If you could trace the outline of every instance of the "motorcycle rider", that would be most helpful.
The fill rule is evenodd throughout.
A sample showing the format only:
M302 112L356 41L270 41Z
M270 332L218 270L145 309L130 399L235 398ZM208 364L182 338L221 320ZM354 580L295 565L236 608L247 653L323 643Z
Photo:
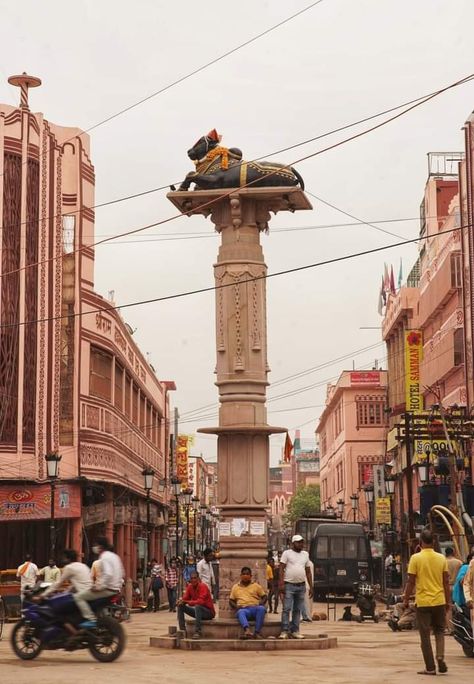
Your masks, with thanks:
M79 624L81 628L94 628L97 623L96 617L88 602L96 599L110 597L120 592L122 587L124 576L124 569L121 561L118 555L111 551L111 547L108 541L105 537L99 537L92 548L93 552L99 556L101 572L96 581L91 587L74 595L74 600L85 620Z
M90 589L92 582L89 569L87 565L77 560L78 556L77 552L73 549L66 549L63 554L64 569L58 580L53 583L42 595L43 598L66 587L71 583L73 592L82 592Z

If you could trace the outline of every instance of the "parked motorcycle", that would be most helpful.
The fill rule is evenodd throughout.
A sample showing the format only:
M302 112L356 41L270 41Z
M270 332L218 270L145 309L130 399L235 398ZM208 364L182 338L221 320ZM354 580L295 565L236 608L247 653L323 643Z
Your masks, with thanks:
M98 614L96 627L89 629L80 628L79 625L84 619L77 608L72 594L65 593L44 599L40 604L33 602L34 591L25 596L21 620L14 626L11 636L11 644L16 656L23 660L31 660L37 657L43 649L72 651L87 648L95 659L101 662L111 662L117 659L125 649L126 637L122 625L112 617L101 615L100 611L110 605L110 598L96 599L90 603L92 610Z
M471 620L470 611L466 606L461 607L454 603L452 610L452 620L451 618L454 639L460 644L466 657L474 657L474 644Z
M359 621L372 620L376 623L378 622L378 617L376 613L376 601L375 599L376 589L374 585L368 583L356 582L354 585L354 594L356 602L356 605L360 612Z

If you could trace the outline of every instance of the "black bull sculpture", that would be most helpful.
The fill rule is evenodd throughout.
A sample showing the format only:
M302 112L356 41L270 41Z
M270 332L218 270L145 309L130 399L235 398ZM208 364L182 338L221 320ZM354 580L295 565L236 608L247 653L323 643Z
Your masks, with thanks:
M294 186L299 185L304 190L304 181L298 172L291 167L276 163L251 161L247 162L242 159L242 152L236 148L225 148L219 146L220 138L215 131L199 139L195 145L188 152L188 156L196 165L196 171L187 174L179 189L188 190L193 182L197 189L207 190L212 189L230 188L246 186L256 187Z

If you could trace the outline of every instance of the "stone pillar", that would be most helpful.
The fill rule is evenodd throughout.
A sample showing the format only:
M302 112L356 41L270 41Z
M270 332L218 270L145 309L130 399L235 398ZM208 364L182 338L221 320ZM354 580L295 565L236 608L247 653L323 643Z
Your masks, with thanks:
M274 427L267 424L266 393L268 378L266 307L266 266L260 241L260 233L269 229L270 211L311 209L311 204L299 188L237 188L231 191L219 190L168 193L168 197L183 213L210 215L221 240L217 262L214 266L216 290L216 334L217 362L216 371L220 405L218 427L204 428L199 431L218 435L218 504L220 511L220 580L219 615L224 618L230 616L228 601L231 586L239 579L241 566L247 565L251 567L256 580L265 586L269 460L269 437L272 433L285 432L286 428Z
M82 518L75 518L70 520L70 544L71 548L75 550L78 554L80 560L82 560L82 547L83 535Z

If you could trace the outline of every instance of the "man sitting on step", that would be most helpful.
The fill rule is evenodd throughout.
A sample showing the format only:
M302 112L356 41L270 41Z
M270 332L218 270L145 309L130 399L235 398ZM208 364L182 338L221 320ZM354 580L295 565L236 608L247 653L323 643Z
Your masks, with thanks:
M232 588L229 599L230 606L236 610L236 616L245 633L242 638L247 639L251 638L264 639L261 633L266 613L266 609L267 595L265 591L257 582L253 582L251 570L249 567L242 567L240 582L235 584ZM255 620L255 629L252 635L249 626L249 620Z
M198 572L195 570L190 573L190 580L182 597L177 603L177 612L178 622L180 630L185 631L185 614L195 618L195 631L192 639L197 639L201 638L201 622L204 620L212 620L215 616L215 611L213 601L208 586L200 580Z

